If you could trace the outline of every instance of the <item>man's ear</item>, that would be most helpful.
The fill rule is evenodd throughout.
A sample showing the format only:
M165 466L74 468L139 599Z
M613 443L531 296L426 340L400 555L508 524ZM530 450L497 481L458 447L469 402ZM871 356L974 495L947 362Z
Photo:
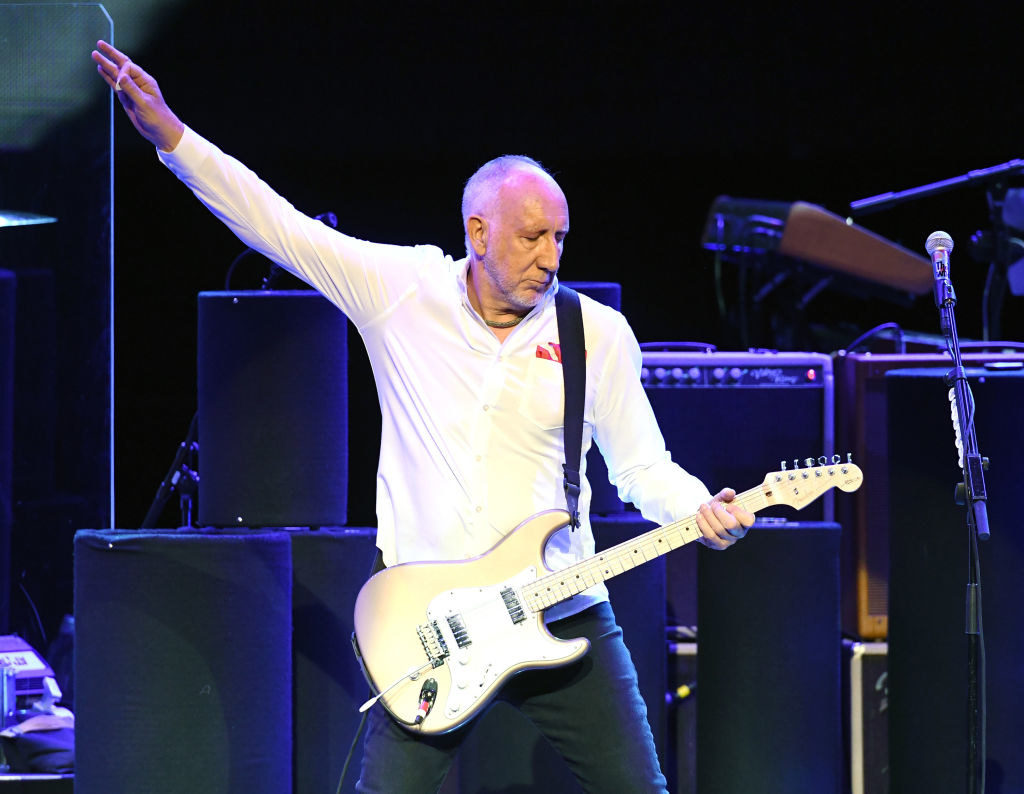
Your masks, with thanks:
M466 232L470 245L478 256L483 256L487 250L488 235L489 229L487 220L477 215L470 215L466 222Z

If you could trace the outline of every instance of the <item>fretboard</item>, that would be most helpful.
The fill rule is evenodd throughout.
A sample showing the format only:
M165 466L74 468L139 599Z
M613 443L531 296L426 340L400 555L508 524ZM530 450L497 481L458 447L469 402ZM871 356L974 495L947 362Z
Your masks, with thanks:
M578 563L538 579L523 588L522 593L528 607L536 613L570 598L597 584L630 570L700 538L701 534L695 515L654 529L603 551ZM731 503L754 513L769 505L767 488L763 484L737 495Z

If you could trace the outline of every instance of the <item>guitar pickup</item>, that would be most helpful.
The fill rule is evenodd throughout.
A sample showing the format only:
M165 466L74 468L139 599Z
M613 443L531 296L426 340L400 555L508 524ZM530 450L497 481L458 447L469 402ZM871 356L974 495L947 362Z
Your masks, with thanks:
M523 622L526 618L523 608L513 588L508 587L501 590L501 595L509 614L514 625Z
M470 639L463 619L459 614L447 616L447 621L459 648L465 648L472 644Z

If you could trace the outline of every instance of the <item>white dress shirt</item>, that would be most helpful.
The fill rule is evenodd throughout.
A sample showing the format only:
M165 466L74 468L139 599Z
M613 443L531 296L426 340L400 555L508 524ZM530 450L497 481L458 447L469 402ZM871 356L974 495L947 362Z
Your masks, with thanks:
M433 246L406 247L366 242L345 235L297 211L248 169L188 128L173 153L159 152L160 159L244 242L313 286L341 309L356 326L366 346L376 382L382 416L381 452L377 477L377 544L387 565L409 561L466 559L485 552L527 517L542 510L566 507L562 481L563 385L554 299L557 283L502 343L467 300L467 260L454 260ZM607 462L610 478L623 501L636 504L646 518L663 524L689 515L711 496L703 484L672 462L639 378L641 355L636 339L621 313L581 295L585 337L587 382L584 416L583 454L595 440ZM584 473L579 503L582 525L577 531L561 530L547 545L546 560L556 570L595 553L588 512L592 492ZM602 584L548 610L547 620L565 617L608 597Z

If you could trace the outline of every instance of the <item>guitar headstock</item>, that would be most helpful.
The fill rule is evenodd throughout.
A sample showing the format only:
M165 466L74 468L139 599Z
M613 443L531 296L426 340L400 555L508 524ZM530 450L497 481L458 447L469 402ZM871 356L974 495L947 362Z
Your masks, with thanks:
M849 454L846 461L842 461L838 455L833 455L829 463L823 455L816 461L812 458L806 458L804 468L799 468L799 460L793 460L793 469L788 469L784 461L781 470L767 473L762 485L769 504L782 504L801 509L835 486L846 493L857 490L863 482L863 474L859 467L851 462Z

